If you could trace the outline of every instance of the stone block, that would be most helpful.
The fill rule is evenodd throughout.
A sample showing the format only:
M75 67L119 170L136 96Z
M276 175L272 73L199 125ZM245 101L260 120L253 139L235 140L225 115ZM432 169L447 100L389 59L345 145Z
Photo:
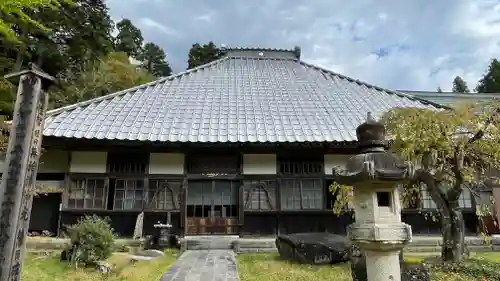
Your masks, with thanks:
M427 265L420 263L409 263L403 261L403 256L401 253L400 257L401 275L401 281L430 281L430 269ZM363 254L358 250L360 249L353 245L351 252L351 272L353 281L368 281L367 275L366 264L366 260Z
M289 260L294 260L303 264L334 264L348 261L349 257L349 247L344 236L327 233L321 232L323 233L299 233L287 235L281 235L276 238L276 247L282 259Z

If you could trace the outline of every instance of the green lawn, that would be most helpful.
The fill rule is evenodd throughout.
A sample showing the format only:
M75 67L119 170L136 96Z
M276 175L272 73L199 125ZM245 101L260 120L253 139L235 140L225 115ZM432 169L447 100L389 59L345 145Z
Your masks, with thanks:
M116 253L107 261L115 266L114 270L109 274L102 274L91 270L81 269L74 269L67 264L59 262L59 252L53 252L48 256L44 256L34 253L28 254L23 265L22 278L23 281L95 281L99 280L114 281L158 281L162 275L175 263L177 252L167 252L165 256L156 260L150 261L140 261L133 265L131 264L129 259L125 253Z
M323 266L301 265L292 262L280 260L278 254L266 254L261 253L257 254L244 254L237 257L238 268L241 280L242 281L328 281L333 280L340 281L351 281L350 264L345 264L330 266ZM492 281L475 277L457 274L437 272L433 272L432 276L432 280L439 281ZM494 262L500 262L500 253L484 253L486 254L473 255L473 258L480 258ZM422 258L412 257L411 260L422 260Z
M116 253L107 261L116 266L114 270L108 275L85 269L74 269L67 264L59 262L59 251L51 253L47 256L29 252L23 266L22 281L95 281L99 280L106 281L155 281L175 263L177 251L168 251L164 257L153 261L144 261L131 265L126 253ZM333 266L321 266L301 265L294 263L280 260L277 254L265 254L245 254L236 256L241 281L324 281L328 280L351 281L351 276L349 263ZM486 279L457 274L434 272L432 280L439 281L491 281ZM500 263L500 253L493 252L473 255L471 258ZM411 257L410 260L418 260L418 257Z

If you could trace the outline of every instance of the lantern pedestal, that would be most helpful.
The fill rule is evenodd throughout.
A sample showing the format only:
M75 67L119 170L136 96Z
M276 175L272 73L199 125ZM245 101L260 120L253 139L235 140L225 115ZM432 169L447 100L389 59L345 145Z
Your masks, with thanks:
M399 281L401 277L401 270L399 265L400 261L399 253L411 240L411 227L403 223L398 224L354 224L349 227L348 234L351 241L357 245L364 253L366 260L366 264L367 276L369 276L369 281Z

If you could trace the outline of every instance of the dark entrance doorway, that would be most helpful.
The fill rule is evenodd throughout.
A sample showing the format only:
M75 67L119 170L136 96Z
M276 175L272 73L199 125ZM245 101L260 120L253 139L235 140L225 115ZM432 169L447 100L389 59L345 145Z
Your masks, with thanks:
M229 235L238 233L239 199L239 190L240 182L236 180L201 180L189 181L187 193L186 212L186 234L191 235Z

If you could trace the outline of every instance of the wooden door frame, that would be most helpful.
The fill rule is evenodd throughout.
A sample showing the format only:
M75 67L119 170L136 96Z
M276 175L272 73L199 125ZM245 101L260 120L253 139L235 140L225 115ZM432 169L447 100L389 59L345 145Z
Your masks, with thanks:
M194 179L190 178L195 181L203 181L211 183L210 208L208 215L202 217L188 216L188 206L187 202L188 198L188 183L184 185L185 187L183 194L184 196L183 201L184 205L183 208L184 212L183 219L184 235L208 235L229 234L227 233L235 234L239 233L239 223L238 221L241 216L241 214L227 216L223 216L222 209L220 216L215 216L215 199L216 183L222 181L237 185L239 189L236 189L238 201L238 206L241 205L240 194L240 185L235 177L213 178L201 178L197 177ZM206 229L203 233L200 230L200 224L204 225ZM226 230L220 233L216 230L221 227ZM190 231L189 227L195 227L197 231ZM236 211L240 212L241 207L238 207ZM225 221L226 222L220 225L221 221ZM236 230L229 230L234 228Z

